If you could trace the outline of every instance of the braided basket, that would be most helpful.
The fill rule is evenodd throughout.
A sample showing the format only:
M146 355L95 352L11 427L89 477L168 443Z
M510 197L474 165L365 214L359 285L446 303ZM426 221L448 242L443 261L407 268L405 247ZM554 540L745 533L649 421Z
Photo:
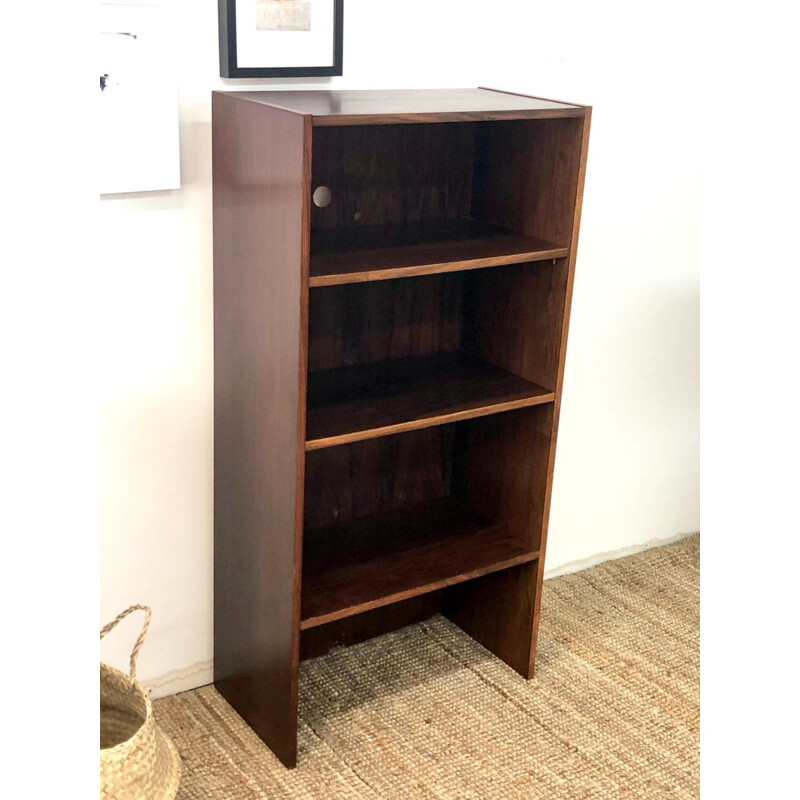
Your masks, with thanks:
M101 662L100 669L100 800L172 800L177 793L181 771L180 759L174 745L158 727L153 717L151 702L148 693L136 679L136 660L145 638L150 621L151 611L147 606L134 605L123 612L100 631L101 639L129 614L137 610L146 611L145 622L130 656L130 676Z

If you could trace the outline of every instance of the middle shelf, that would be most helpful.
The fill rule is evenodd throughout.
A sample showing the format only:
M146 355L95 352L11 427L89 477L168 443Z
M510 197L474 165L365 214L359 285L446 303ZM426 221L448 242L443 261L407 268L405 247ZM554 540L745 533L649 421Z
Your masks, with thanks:
M428 356L403 358L356 366L310 373L308 377L308 398L306 432L306 450L314 450L386 435L464 420L495 413L551 402L555 396L552 391L463 352L453 352Z

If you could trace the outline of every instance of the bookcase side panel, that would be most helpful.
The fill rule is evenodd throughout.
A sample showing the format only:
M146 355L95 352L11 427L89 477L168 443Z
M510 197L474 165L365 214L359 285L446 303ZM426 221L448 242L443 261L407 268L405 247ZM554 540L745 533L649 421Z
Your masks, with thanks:
M538 559L529 563L495 573L445 589L442 601L442 611L449 619L496 656L525 678L532 677L532 664L530 658L532 643L532 621L536 597Z
M487 130L476 174L478 211L494 222L571 247L569 259L476 275L468 293L468 320L465 346L492 362L536 380L556 392L555 404L545 413L528 419L528 430L509 438L500 427L486 430L493 435L468 443L471 448L501 447L506 460L471 457L471 471L465 473L471 496L486 504L485 512L503 508L519 534L537 543L540 555L536 562L446 590L443 601L443 613L526 678L533 676L559 411L588 138L589 110L586 118L517 124L501 123ZM505 164L496 149L501 147L509 153Z
M533 618L533 626L530 657L530 672L533 673L535 658L540 614L542 586L545 564L545 558L557 441L571 307L576 265L577 253L591 122L591 107L587 107L583 118L577 121L581 123L579 140L572 145L572 156L567 160L578 165L574 181L570 183L575 196L572 205L573 212L570 222L570 253L567 264L567 276L563 312L561 316L561 326L557 373L555 390L556 394L553 412L553 418L544 502L540 552Z
M465 296L465 330L462 338L464 349L493 364L554 391L557 382L568 271L568 259L561 259L475 271L470 274Z
M515 537L537 550L541 541L543 510L553 412L552 404L474 420L459 443L459 459L454 469L454 492L467 499L476 512L490 519L503 520ZM526 678L531 676L530 654L532 642L538 561L471 581L445 590L442 607L443 613L473 638Z
M478 219L562 246L570 245L580 164L580 149L583 121L581 117L573 118L489 123L480 128L473 185L472 215Z
M217 93L213 94L214 347L215 351L214 674L217 689L287 766L295 764L299 638L299 601L304 459L308 249L308 215L310 172L310 118Z

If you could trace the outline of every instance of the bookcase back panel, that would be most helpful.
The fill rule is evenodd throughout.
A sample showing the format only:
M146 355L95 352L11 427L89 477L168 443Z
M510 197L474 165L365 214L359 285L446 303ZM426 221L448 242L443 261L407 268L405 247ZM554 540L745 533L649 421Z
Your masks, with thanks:
M482 417L477 419L311 451L306 456L304 528L310 530L330 527L354 519L406 509L435 499L451 496L466 508L486 521L506 523L514 535L537 549L541 541L541 528L545 499L553 408L551 403L536 407Z
M333 646L349 646L386 633L427 619L440 611L442 591L436 591L329 623L325 625L301 631L300 658L305 659L313 658L326 654Z
M565 308L568 271L567 259L395 280L319 288L311 291L308 371L333 369L412 356L425 356L462 350L551 390L555 389L561 348L561 331Z
M499 121L456 124L378 125L315 128L313 134L312 165L312 191L325 186L330 192L329 198L323 190L317 197L327 205L311 204L311 231L386 228L387 246L391 244L392 226L470 218L567 247L570 243L578 185L583 121L579 118L558 119Z
M332 192L329 204L323 207L311 204L311 229L318 230L404 224L469 217L471 197L472 169L475 150L476 124L444 124L355 126L315 128L313 134L312 167L312 190L324 185Z
M348 520L397 510L446 496L450 493L455 425L446 425L400 435L370 440L308 452L306 457L304 525L306 530L328 527Z
M460 346L463 280L460 274L438 274L424 277L320 288L310 292L310 314L308 368L313 371L377 362L387 359L429 355L456 350Z

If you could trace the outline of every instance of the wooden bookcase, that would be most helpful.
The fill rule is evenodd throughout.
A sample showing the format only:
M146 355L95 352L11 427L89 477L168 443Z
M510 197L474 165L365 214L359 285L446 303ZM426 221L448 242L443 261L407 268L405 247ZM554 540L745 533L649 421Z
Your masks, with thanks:
M524 677L533 673L549 504L590 118L590 108L490 90L213 93L215 377L215 522L214 665L217 689L287 766L295 764L299 662L339 644L351 644L441 612ZM331 191L331 203L318 208L311 196L322 185Z

